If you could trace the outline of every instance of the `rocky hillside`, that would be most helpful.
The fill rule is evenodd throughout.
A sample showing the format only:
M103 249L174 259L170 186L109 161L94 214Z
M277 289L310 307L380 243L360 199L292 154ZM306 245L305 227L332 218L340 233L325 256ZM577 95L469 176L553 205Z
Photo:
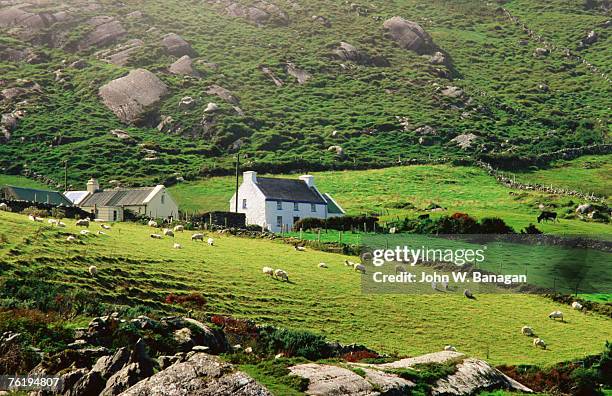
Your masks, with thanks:
M410 159L428 160L449 157L513 158L608 142L610 99L610 19L607 2L592 0L584 2L548 1L545 10L531 1L516 0L485 3L475 0L418 2L414 1L357 2L324 0L227 0L37 1L0 0L0 172L35 174L55 185L63 178L63 161L68 161L70 182L79 183L93 175L130 184L229 172L235 151L241 150L249 167L269 171L380 166Z

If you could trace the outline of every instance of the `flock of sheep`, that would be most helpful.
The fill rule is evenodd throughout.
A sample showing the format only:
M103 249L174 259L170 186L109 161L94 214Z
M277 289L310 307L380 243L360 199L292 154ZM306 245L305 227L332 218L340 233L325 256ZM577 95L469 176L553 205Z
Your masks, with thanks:
M546 342L542 339L536 336L535 332L532 327L526 326L521 327L521 333L526 336L531 337L535 337L533 340L533 346L538 347L544 349L548 348ZM551 312L548 316L549 318L554 320L559 319L563 322L564 320L563 313L559 310ZM573 309L581 311L583 309L583 305L576 301L571 304L571 306Z

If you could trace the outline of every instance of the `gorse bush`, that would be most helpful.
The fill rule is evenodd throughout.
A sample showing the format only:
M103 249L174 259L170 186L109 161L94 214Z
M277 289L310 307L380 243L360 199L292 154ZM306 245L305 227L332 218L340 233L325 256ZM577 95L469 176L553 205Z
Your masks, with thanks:
M258 346L263 354L272 355L279 353L283 353L287 356L293 357L294 356L306 358L310 360L315 360L330 357L332 353L332 349L327 342L324 336L318 335L307 331L283 329L268 327L260 329L258 341Z
M501 219L492 217L483 219L479 221L464 213L457 212L450 216L443 216L437 219L425 218L427 219L414 219L406 218L398 224L399 230L401 231L420 234L505 234L514 233L514 230Z

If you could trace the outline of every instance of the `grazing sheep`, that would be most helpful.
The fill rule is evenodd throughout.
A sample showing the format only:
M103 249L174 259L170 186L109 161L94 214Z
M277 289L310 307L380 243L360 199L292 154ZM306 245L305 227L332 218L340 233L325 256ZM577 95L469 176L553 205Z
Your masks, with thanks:
M469 289L465 289L464 292L464 296L469 299L476 299L472 292Z
M582 304L578 303L580 302L574 301L571 305L572 308L576 310L582 310L583 308Z
M76 237L71 235L67 237L66 241L69 242L74 242L76 241Z
M105 235L103 236L109 235L103 231L97 231L97 234L100 235ZM83 231L85 231L84 229Z
M362 264L353 264L355 265L353 267L354 271L361 272L363 274L367 273L366 272L366 267Z
M560 318L562 322L563 320L564 322L563 313L560 311L554 311L548 315L549 318L555 320L558 318Z
M163 229L163 233L165 236L174 237L174 232L170 229Z
M318 268L328 268L328 265L326 263L322 262L318 264Z
M150 227L158 228L156 227L158 227L158 223L157 222L153 220L149 220L147 224Z
M444 348L444 351L451 351L456 352L457 350L454 346L450 345L446 345Z
M274 276L274 272L273 268L269 267L263 267L262 271L265 275Z
M101 228L105 229L106 230L110 230L111 228L111 226L105 224L101 224Z
M162 239L163 237L162 235L158 234L150 234L150 237L154 239Z
M80 234L86 236L90 234L91 233L87 230L82 230L81 229Z
M31 221L36 221L36 217L32 215L28 215L28 219Z
M184 230L184 226L182 225L178 225L174 227L173 231L176 232L183 232Z
M536 347L541 347L542 349L546 349L547 347L546 343L540 338L535 338L533 341L533 345Z
M280 280L288 282L289 280L287 272L281 269L276 269L274 272L274 277L275 277Z
M66 226L66 224L64 222L58 221L57 226L63 228L67 227Z
M182 249L182 245L178 243L174 243L173 248L176 249Z
M534 336L535 334L532 328L527 326L523 326L521 329L521 333L526 336Z
M92 265L93 266L90 266L88 270L90 275L93 277L95 277L96 276L98 272L97 267Z
M302 252L306 251L306 248L303 246L301 246L295 245L294 248L296 251L300 251Z
M354 267L355 263L351 261L347 260L344 261L345 266L352 267Z
M196 233L191 236L191 240L194 241L199 240L203 241L204 239L204 235L200 233Z
M55 219L48 219L48 224L55 225L59 222Z
M253 353L253 349L252 347L248 347L244 349L244 352L248 354L249 354Z
M403 265L398 264L398 265L395 266L395 270L396 276L399 273L403 272L407 272L407 268Z
M89 227L90 223L89 219L79 219L81 220L77 220L76 225L77 226Z
M0 210L3 211L9 211L9 208L7 204L5 203L0 203Z
M208 238L207 242L209 246L214 246L214 239L212 238Z

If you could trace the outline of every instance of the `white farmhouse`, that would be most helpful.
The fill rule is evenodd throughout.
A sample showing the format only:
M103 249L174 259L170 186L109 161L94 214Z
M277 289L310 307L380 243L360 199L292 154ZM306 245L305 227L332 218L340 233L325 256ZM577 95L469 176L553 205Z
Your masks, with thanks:
M67 191L64 195L77 206L95 215L96 218L107 221L123 221L126 210L142 215L158 219L170 219L178 217L178 206L162 184L154 187L128 188L116 188L105 190L100 189L98 181L92 178L87 183L87 191Z
M299 176L299 180L263 177L258 177L256 172L248 171L243 173L243 181L238 190L238 212L246 214L246 223L258 225L273 232L292 229L294 223L303 218L317 218L324 219L332 217L342 216L346 213L329 194L321 194L314 184L314 177L310 175ZM236 193L229 202L231 212L236 212Z

